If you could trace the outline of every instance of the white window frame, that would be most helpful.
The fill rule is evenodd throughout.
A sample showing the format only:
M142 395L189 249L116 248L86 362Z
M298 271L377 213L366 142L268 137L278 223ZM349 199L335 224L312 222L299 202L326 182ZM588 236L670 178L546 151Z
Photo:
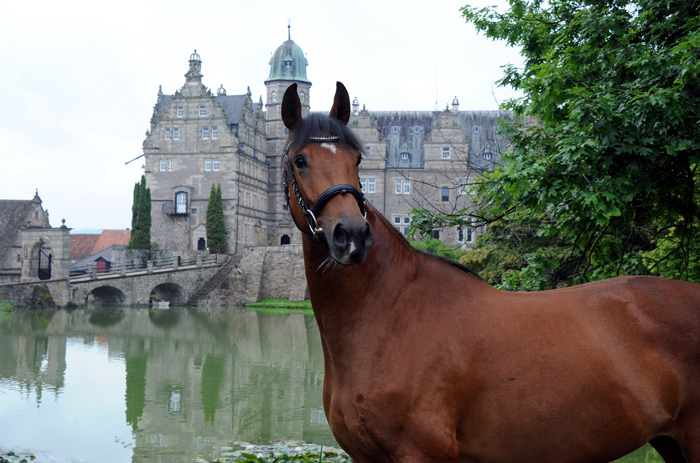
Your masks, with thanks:
M299 95L300 95L300 102L303 103L304 103L305 99L305 95L303 91L301 91Z
M171 129L169 128L165 128L164 135L164 140L170 140L171 136Z
M410 180L406 179L403 182L403 194L408 195L410 195L411 191L410 190L411 187Z
M176 110L176 117L178 118L182 118L183 116L184 111L182 106L178 106Z
M401 216L397 215L393 217L393 224L396 229L401 233L406 236L410 233L411 216Z
M372 179L367 179L367 193L372 194L376 192L376 179L370 178Z
M178 127L174 127L173 130L173 140L179 140L179 129Z
M364 178L360 178L360 182L361 190L362 193L366 193L367 191L367 179Z
M277 92L273 91L271 93L271 103L276 103L276 93Z
M206 115L206 106L200 105L199 108L199 117L205 117Z
M400 153L400 159L403 160L409 160L409 153L406 151L404 151Z
M447 147L443 147L442 150L442 159L450 159L451 155L451 148Z
M366 147L365 152L365 154L367 158L371 158L372 151L372 147L370 146L371 147Z
M211 138L214 139L218 139L218 126L214 126L212 127Z
M213 158L212 170L215 171L219 171L219 165L220 167L219 158Z
M187 214L187 192L177 192L175 196L175 212L178 214Z
M202 127L201 137L204 141L205 140L209 139L209 127Z
M402 186L403 182L401 179L397 179L395 182L395 194L402 194L403 187Z
M464 195L468 193L468 187L467 189L468 184L468 180L466 179L460 179L460 183L459 192L460 195Z
M204 164L204 170L207 171L211 171L212 166L211 165L211 158L206 158Z
M171 159L167 159L167 171L172 171L173 169L173 160Z
M164 159L160 159L159 168L160 171L165 171L166 169L166 160Z

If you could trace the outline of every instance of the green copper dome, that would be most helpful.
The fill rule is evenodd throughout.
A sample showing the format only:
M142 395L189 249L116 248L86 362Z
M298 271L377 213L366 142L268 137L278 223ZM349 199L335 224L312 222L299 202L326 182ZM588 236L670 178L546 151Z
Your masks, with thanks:
M269 64L271 65L270 74L268 78L265 82L280 80L285 80L311 83L308 79L306 73L306 67L308 63L301 48L293 41L289 38L274 52Z

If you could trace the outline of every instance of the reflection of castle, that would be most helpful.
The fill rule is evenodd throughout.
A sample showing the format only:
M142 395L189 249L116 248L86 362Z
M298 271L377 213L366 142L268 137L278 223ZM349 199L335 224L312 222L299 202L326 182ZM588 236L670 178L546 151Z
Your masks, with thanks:
M177 456L213 455L214 449L238 440L260 443L275 439L297 439L329 444L333 443L323 412L322 397L323 357L319 334L313 318L298 314L287 316L269 316L249 311L193 312L177 309L158 311L110 308L106 309L46 312L38 319L30 314L17 315L10 321L0 325L0 379L34 388L38 395L47 389L65 392L59 397L75 396L74 384L63 385L66 367L99 371L99 365L66 365L66 354L72 343L66 343L68 336L82 338L84 344L97 343L106 351L110 362L124 363L126 396L106 398L124 406L123 423L130 424L136 443L132 458L133 462L171 462Z
M221 184L229 252L239 252L241 246L270 242L278 244L300 243L300 233L293 225L280 184L282 155L288 135L281 118L282 97L289 86L296 82L304 116L310 112L310 81L305 70L309 63L301 48L289 37L274 53L270 61L270 74L265 82L266 96L255 102L249 88L245 94L229 95L223 86L213 92L202 83L202 59L196 51L190 57L184 85L171 96L159 91L150 126L143 144L146 176L152 195L152 238L162 249L206 249L206 207L212 184ZM496 133L497 123L505 114L498 111L460 111L456 96L450 108L440 111L368 111L354 98L349 125L366 147L360 173L362 189L367 199L403 233L408 233L411 209L425 207L451 212L458 211L470 205L470 181L480 172L493 166L504 147L504 141ZM472 246L477 232L467 228L435 230L434 234L449 243ZM328 110L332 102L322 102L321 110Z

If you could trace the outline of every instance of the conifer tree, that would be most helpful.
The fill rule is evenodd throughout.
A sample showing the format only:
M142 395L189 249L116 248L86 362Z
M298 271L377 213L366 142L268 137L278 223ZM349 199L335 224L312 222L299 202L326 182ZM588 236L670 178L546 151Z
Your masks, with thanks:
M225 228L222 201L221 184L215 185L213 183L207 207L206 220L207 245L211 253L226 253L226 248Z
M146 181L145 176L142 176L141 181L136 183L134 190L134 202L132 206L132 230L129 248L136 249L150 249L151 245L150 231L151 225L151 199L150 188L146 188Z

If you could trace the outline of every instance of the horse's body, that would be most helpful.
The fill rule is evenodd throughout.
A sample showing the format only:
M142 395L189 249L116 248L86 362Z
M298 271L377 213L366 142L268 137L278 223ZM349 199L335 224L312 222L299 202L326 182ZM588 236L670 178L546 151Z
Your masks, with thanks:
M624 277L560 290L530 293L510 293L495 290L457 266L417 252L369 205L365 225L351 195L339 194L323 210L324 220L319 219L321 238L303 235L304 255L310 297L321 334L325 359L324 406L334 437L356 462L396 461L409 462L447 461L474 462L609 462L650 441L668 463L700 463L700 286L653 277ZM316 199L330 184L347 183L350 170L333 150L313 143L302 151L307 166L297 167L302 195ZM297 204L291 203L297 225L305 219ZM338 265L329 259L354 261L363 258L357 265ZM338 173L330 170L332 156L343 166ZM310 173L324 172L320 185Z

